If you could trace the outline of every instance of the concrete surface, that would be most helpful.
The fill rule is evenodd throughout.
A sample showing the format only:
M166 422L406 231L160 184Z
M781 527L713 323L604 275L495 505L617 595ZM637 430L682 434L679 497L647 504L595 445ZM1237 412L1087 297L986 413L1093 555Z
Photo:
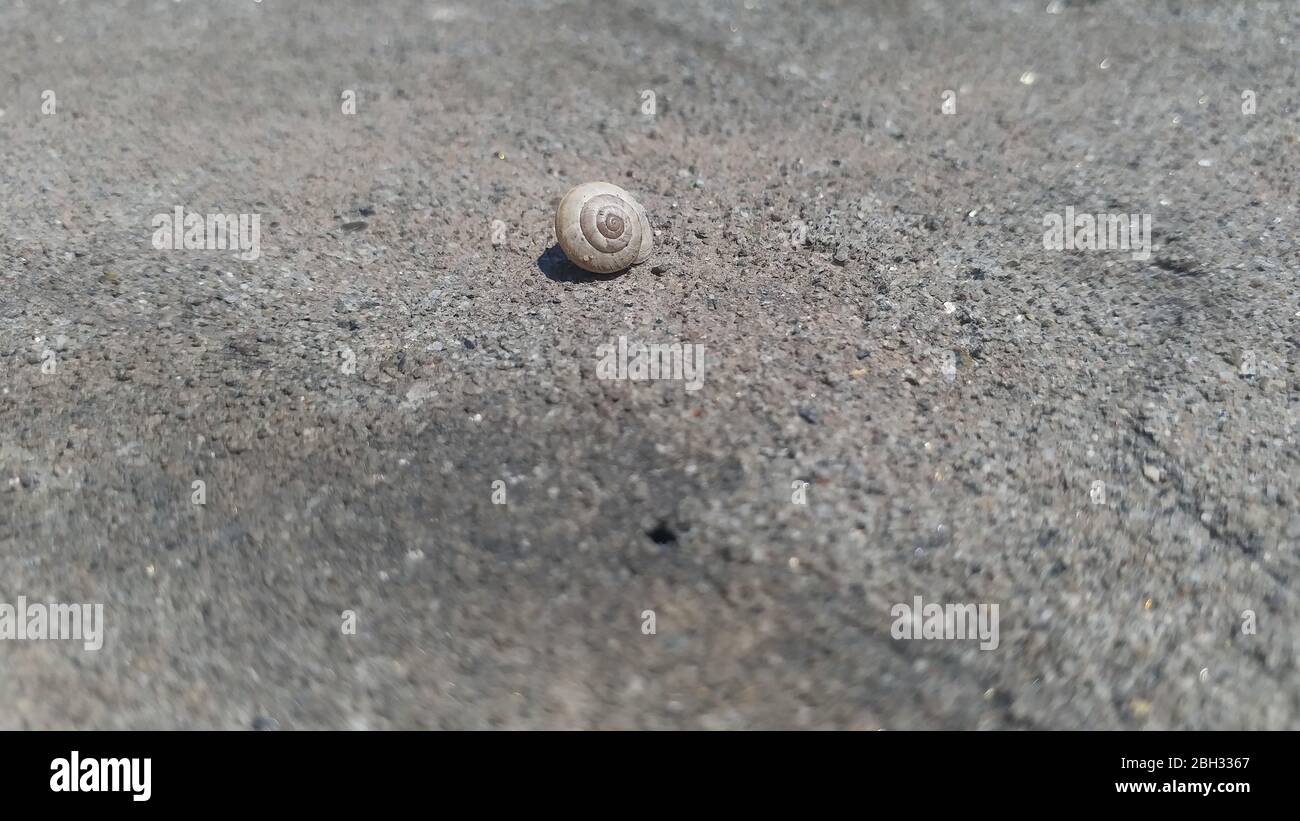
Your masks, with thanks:
M1294 3L638 2L2 2L0 16L0 601L103 602L107 636L98 653L69 641L0 641L0 728L1300 728L1300 608L1295 584L1300 526L1300 301L1297 215L1300 7ZM587 277L554 253L551 209L571 184L602 178L629 188L648 208L658 243L650 263L617 277ZM999 604L1000 645L891 639L891 607L919 595L932 602ZM1066 209L1152 215L1152 253L1045 250L1043 218ZM174 210L260 215L261 255L153 248L151 219ZM704 382L598 380L599 350L617 341L703 344Z

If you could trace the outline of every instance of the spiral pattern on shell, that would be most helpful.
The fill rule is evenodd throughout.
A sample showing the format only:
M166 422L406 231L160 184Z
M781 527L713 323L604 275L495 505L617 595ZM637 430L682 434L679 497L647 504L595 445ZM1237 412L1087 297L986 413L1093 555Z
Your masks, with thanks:
M593 182L576 186L564 195L558 206L555 223L556 238L562 250L572 262L585 270L596 273L612 273L646 261L652 248L651 229L645 210L633 197L620 187L604 182Z

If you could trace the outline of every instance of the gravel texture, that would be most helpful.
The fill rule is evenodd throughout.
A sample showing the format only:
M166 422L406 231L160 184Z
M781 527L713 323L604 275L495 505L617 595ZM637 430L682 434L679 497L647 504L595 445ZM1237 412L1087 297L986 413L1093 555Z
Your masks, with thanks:
M632 2L3 2L0 23L0 601L103 602L107 627L102 651L67 641L0 641L0 728L1300 728L1300 420L1299 6L1292 2ZM620 276L585 275L554 249L553 205L571 185L604 179L628 189L648 208L657 246L649 262ZM260 216L261 256L153 248L151 218L179 207ZM1001 644L891 639L891 607L919 595L932 602L998 603ZM1043 218L1066 209L1152 215L1152 253L1045 250ZM618 340L704 345L702 384L598 379L602 347Z

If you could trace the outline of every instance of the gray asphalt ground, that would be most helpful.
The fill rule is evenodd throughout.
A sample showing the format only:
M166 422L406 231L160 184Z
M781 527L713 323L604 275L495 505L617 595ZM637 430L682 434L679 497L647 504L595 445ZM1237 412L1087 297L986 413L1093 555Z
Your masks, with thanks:
M107 628L98 653L70 641L0 641L0 728L1300 728L1300 498L1299 5L1293 2L632 2L48 2L3 0L0 28L0 601L103 602ZM555 254L552 208L572 184L612 180L646 205L657 237L651 262L618 277L588 277ZM262 256L153 248L151 219L174 210L260 214ZM1000 644L892 639L890 607L919 595L929 602L999 604ZM1044 249L1043 218L1065 210L1151 214L1153 253ZM705 345L704 384L597 379L598 350L617 339Z

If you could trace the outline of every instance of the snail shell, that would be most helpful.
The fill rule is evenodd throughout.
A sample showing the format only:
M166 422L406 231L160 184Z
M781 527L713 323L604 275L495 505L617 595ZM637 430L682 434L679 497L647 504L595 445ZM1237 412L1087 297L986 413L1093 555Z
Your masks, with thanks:
M605 182L592 182L579 185L569 190L560 201L555 218L555 234L561 249L572 262L585 270L596 273L612 273L646 261L652 249L651 227L644 208L622 188Z

